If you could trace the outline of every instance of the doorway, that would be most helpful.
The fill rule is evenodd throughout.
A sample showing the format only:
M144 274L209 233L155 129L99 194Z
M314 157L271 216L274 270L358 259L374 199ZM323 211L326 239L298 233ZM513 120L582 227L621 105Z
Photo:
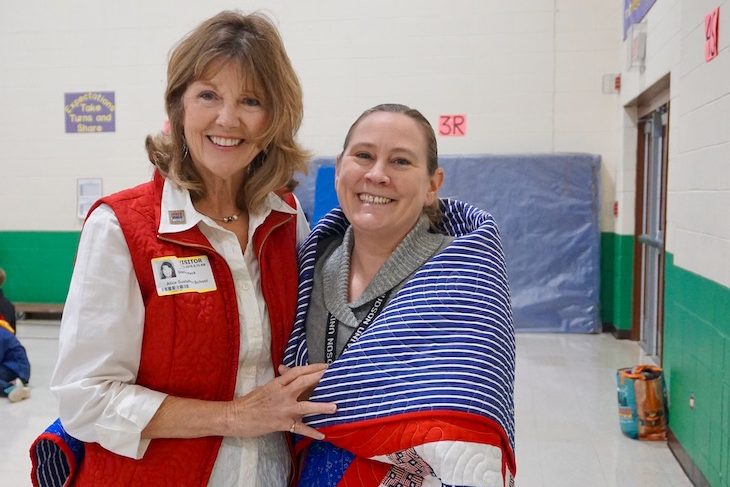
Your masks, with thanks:
M641 117L638 123L637 178L634 262L634 307L632 331L632 338L636 339L647 355L652 356L661 364L663 333L665 242L666 216L666 188L668 157L668 143L669 101Z

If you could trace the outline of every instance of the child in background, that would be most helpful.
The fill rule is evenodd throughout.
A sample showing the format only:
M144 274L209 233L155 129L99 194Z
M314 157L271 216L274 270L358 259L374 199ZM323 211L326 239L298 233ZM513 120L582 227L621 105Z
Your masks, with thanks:
M16 311L15 307L4 295L2 288L6 280L6 273L4 269L0 267L0 320L5 320L10 326L12 332L15 333L16 327Z
M6 321L0 318L0 396L7 397L12 402L17 402L30 397L30 389L26 386L30 377L30 366L25 349L14 334L11 325Z

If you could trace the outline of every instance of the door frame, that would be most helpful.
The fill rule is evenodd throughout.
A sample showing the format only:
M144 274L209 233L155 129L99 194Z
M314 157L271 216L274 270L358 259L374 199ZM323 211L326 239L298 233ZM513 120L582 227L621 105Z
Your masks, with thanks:
M645 171L647 150L646 141L645 120L658 110L665 108L666 123L662 123L662 137L661 184L659 216L663 233L660 262L658 271L657 294L656 353L658 364L662 362L664 336L664 294L665 272L666 240L667 185L670 112L669 92L668 87L659 95L652 96L653 103L640 112L637 127L636 178L636 198L635 205L633 287L632 325L630 339L637 341L641 340L643 300L643 281L644 269L643 248L639 238L644 232L644 213L646 180L648 176ZM657 104L657 100L665 102Z

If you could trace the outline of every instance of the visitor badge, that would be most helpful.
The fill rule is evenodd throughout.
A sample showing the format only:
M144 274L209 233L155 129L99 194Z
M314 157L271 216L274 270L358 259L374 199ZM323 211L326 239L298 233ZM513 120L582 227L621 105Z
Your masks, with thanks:
M187 257L166 256L151 259L152 270L154 275L157 293L160 296L194 292L201 293L217 290L208 256L204 255Z

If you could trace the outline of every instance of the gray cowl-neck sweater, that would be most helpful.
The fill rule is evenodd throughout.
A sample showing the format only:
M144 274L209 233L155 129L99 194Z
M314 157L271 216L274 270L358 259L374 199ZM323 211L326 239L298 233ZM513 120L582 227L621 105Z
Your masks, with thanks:
M428 216L422 215L417 223L401 242L378 272L360 297L352 302L348 302L348 288L351 256L354 240L352 227L348 228L342 238L331 239L317 257L312 293L306 321L306 334L310 363L324 363L324 343L329 312L339 321L336 348L336 358L341 354L348 340L361 321L370 310L373 302L380 295L392 290L384 306L391 300L414 273L427 261L447 246L454 238L440 234L430 233Z

